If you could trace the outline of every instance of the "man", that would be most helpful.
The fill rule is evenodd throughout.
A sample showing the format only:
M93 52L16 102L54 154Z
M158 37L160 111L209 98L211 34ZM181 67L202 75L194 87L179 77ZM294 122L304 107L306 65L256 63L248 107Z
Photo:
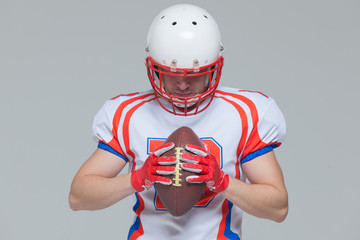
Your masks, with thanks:
M223 64L221 37L217 24L208 12L196 6L185 4L171 6L159 13L154 20L148 33L146 51L148 55L146 63L149 78L153 89L145 92L123 95L108 100L96 115L93 128L94 136L98 143L98 148L79 170L74 179L69 198L70 205L73 210L96 210L106 208L129 196L133 196L134 204L135 220L129 231L128 239L240 239L243 211L258 217L281 222L285 219L288 209L288 199L282 173L273 151L285 138L285 122L282 114L273 99L260 93L218 86ZM173 147L172 142L156 149L156 141L167 138L172 132L182 126L189 126L206 143L207 149L196 149L192 146L186 146L195 155L184 157L182 167L184 171L199 172L200 175L187 178L188 182L194 184L205 182L207 186L205 195L187 214L175 218L161 206L153 186L154 182L165 184L172 184L166 175L173 173L175 169L171 165L177 159L159 156ZM127 163L130 165L128 174L117 176Z

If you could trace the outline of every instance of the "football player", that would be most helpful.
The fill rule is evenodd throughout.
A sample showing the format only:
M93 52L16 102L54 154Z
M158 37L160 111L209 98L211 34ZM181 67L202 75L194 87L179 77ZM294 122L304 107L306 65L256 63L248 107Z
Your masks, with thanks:
M147 39L145 64L152 89L147 91L120 95L105 102L95 117L93 127L94 138L98 144L95 151L79 170L73 181L69 197L70 207L74 210L96 210L108 207L129 196L133 199L134 221L128 233L128 239L207 239L240 239L243 212L282 223L288 213L288 198L282 172L272 149L279 147L284 140L286 127L283 115L272 98L256 91L249 91L219 86L219 82L224 62L220 31L214 19L205 9L189 4L178 4L159 12L150 26ZM206 183L205 194L193 208L183 216L175 217L168 213L157 196L154 186L154 182L167 185L172 184L167 175L174 173L177 158L160 156L174 147L174 143L162 144L170 133L182 126L190 127L206 144L206 149L188 145L186 149L194 154L183 156L182 170L195 173L185 180L192 184ZM129 164L129 172L125 174L118 174Z

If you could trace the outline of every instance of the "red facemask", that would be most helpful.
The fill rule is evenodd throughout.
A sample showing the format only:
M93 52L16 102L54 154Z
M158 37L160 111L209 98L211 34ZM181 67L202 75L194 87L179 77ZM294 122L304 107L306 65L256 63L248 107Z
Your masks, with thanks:
M203 111L209 106L213 98L219 82L224 61L224 59L221 55L216 61L211 64L196 69L194 68L174 68L162 65L156 62L150 57L146 57L146 64L148 76L156 97L160 105L167 111L176 115L187 116L194 115ZM206 84L207 86L204 92L201 93L194 96L186 97L172 95L165 91L163 83L164 75L168 75L180 77L191 77L207 75Z

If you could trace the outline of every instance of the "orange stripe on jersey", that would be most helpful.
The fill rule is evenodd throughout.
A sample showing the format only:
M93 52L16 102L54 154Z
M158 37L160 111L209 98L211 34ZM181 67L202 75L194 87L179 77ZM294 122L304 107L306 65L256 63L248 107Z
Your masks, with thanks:
M123 136L126 152L133 158L133 162L132 171L134 170L136 166L135 155L130 149L129 125L130 120L134 112L140 107L147 102L149 102L155 100L155 98L151 98L151 99L144 101L143 101L139 103L133 107L126 113L123 125ZM136 193L139 202L139 206L136 208L135 212L137 216L137 220L138 229L133 231L130 237L129 238L130 240L134 240L143 235L144 233L143 227L140 218L141 213L144 209L144 202L140 195L141 194Z
M134 210L137 216L136 222L134 224L131 228L131 232L128 239L133 240L137 239L144 234L143 227L140 218L141 213L144 209L144 202L139 193L135 193L138 200L136 206ZM129 143L129 124L131 117L136 110L145 103L156 99L152 98L141 102L130 109L126 114L124 118L124 122L122 127L123 131L123 136L125 147L126 152L135 159L134 153L130 150ZM142 100L154 94L148 94L138 97L132 98L123 102L118 108L115 114L113 122L113 133L116 137L121 118L125 108L130 104L138 100ZM133 169L135 169L136 164L133 160Z
M228 240L227 236L226 238L225 236L226 222L226 218L228 214L229 211L228 200L226 200L223 202L222 209L222 218L220 222L217 238L215 239L220 240Z
M251 115L252 119L253 127L246 145L244 148L242 156L244 157L248 155L251 152L257 151L258 150L270 144L268 144L262 141L260 137L258 132L258 128L259 118L257 109L253 101L246 97L241 95L230 93L225 92L221 91L216 91L221 94L230 96L235 98L238 99L246 104L250 110ZM238 157L240 153L239 151L238 155Z
M123 125L123 137L126 151L129 155L133 157L133 161L134 159L135 161L135 155L130 149L130 144L129 127L129 123L132 116L135 111L144 104L151 101L155 100L155 98L151 98L151 99L144 101L141 102L130 109L126 114ZM135 169L136 162L134 161L133 162L133 169Z
M115 138L117 138L114 140L118 141L118 129L120 122L121 117L125 108L132 103L138 100L140 100L148 97L154 94L147 94L142 96L131 98L121 103L117 109L114 115L113 122L113 127L112 132ZM122 153L124 153L124 152L119 145L120 148ZM124 155L125 157L125 154Z
M240 178L239 171L239 160L237 156L241 153L242 149L245 144L247 136L248 128L248 122L245 111L244 110L240 105L235 102L224 97L221 97L215 96L216 98L220 98L228 102L234 106L238 112L242 123L242 129L243 129L242 133L238 146L236 153L236 155L237 161L235 166L236 178Z

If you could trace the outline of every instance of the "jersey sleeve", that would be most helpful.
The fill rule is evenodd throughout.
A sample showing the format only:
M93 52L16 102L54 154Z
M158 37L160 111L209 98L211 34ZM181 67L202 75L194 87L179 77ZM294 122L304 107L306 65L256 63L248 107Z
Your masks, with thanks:
M253 129L248 142L244 150L244 153L241 158L241 163L247 162L276 148L280 146L284 142L285 138L286 130L286 126L285 119L281 111L277 105L274 100L270 99L268 105L263 112L259 112L259 121L256 127Z
M118 156L123 159L127 162L128 160L121 147L118 140L118 136L114 135L113 126L113 116L109 112L105 103L102 107L97 113L94 119L93 124L92 130L93 134L93 138L98 144L98 148L108 151Z

